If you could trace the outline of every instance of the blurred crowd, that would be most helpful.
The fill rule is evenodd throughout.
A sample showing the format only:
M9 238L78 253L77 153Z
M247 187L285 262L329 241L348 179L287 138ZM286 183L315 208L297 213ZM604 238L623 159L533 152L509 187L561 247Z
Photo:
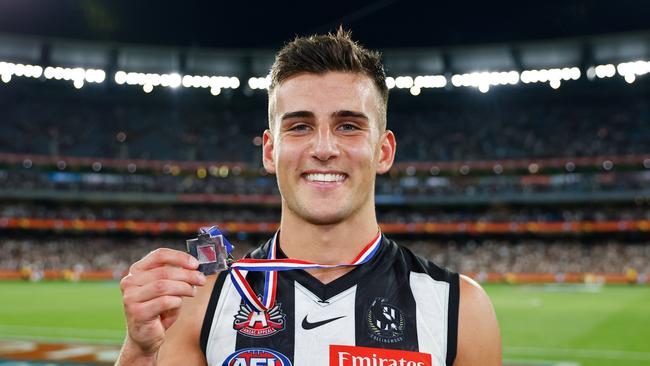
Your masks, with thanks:
M79 98L21 96L15 95L0 100L0 118L3 122L3 129L0 133L0 152L133 159L236 161L259 163L261 158L261 134L267 126L266 104L263 100L248 100L221 106L197 101L155 102L143 95L138 98L126 100L88 96L81 103ZM570 157L649 153L650 139L646 101L632 98L576 101L569 103L564 98L557 100L494 104L461 103L414 108L392 103L388 116L388 126L397 136L397 161L462 161L556 157Z
M263 206L252 208L232 206L184 205L169 206L157 205L119 205L59 204L23 203L7 203L0 206L0 218L17 218L67 220L122 220L145 221L205 221L218 223L225 222L278 222L280 218L280 208ZM421 207L414 209L410 207L380 206L377 209L378 222L407 224L412 223L490 222L513 222L518 223L535 221L540 222L611 221L650 220L650 205L641 206L589 206L575 207L553 206L502 206L449 208Z
M495 272L499 273L518 272L557 273L578 272L623 273L632 268L641 273L650 274L650 242L640 243L623 243L612 240L607 242L586 244L576 240L539 240L525 239L509 241L488 239L480 241L410 241L406 243L413 251L436 262L460 272Z
M640 273L650 274L650 242L627 243L612 241L593 243L583 243L577 240L550 240L523 239L501 240L486 239L481 241L467 240L398 240L399 244L403 245L438 264L459 272L495 272L499 273L518 272L559 273L575 272L624 273L632 268ZM105 270L122 271L154 249L164 247L185 250L184 239L68 237L48 238L0 238L0 269L19 270L26 268L44 270L55 270L72 269L80 271ZM260 243L249 240L233 242L236 246L235 257L240 258Z
M619 191L642 191L650 185L650 170L639 171L566 173L559 173L551 175L516 175L458 176L451 177L435 176L395 176L385 175L377 177L375 189L377 195L408 197L476 197L496 195L531 195L541 193L568 194L579 193L597 193ZM279 195L275 176L239 176L231 175L225 178L209 176L200 178L195 175L136 174L92 173L49 171L22 168L0 169L0 189L11 190L37 190L79 192L97 192L112 193L116 192L155 193L217 194L244 195Z

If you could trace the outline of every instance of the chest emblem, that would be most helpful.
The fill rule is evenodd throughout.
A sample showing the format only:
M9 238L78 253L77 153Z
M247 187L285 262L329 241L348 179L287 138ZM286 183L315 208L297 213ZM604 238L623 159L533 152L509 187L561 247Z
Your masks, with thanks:
M374 340L385 343L396 343L404 340L405 318L402 312L396 307L389 303L387 299L378 297L374 299L368 311L366 319L370 337Z
M239 333L246 336L257 338L267 337L275 334L285 329L285 315L282 311L281 307L282 303L277 303L269 310L262 312L256 312L251 310L243 301L238 311L234 316L233 328Z

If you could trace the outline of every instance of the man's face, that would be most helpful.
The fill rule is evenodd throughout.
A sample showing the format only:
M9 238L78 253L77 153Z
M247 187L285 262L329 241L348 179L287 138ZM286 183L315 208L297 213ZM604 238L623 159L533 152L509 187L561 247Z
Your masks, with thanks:
M278 185L283 198L283 210L289 210L293 214L308 222L319 225L327 225L339 223L365 208L374 214L374 190L375 176L386 172L392 164L395 150L395 138L391 131L379 131L380 107L379 93L369 78L359 74L336 72L330 72L323 74L300 74L283 81L273 92L272 130L265 131L263 153L264 165L267 171L277 175Z

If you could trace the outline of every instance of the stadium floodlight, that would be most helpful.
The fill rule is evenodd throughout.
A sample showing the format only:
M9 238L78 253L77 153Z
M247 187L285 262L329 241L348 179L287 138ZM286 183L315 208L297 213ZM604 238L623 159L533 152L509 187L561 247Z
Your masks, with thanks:
M13 74L18 77L28 76L26 74L26 66L22 64L18 63L19 64L15 64L13 68Z
M416 76L414 82L414 86L420 88L444 88L447 84L447 80L445 76L441 75L424 75L420 76Z
M123 71L117 71L114 77L115 82L119 85L121 85L125 83L126 82L127 74Z
M211 94L214 96L218 96L221 92L221 88L217 87L212 87L210 90Z
M456 74L452 75L451 82L454 87L472 87L476 88L483 93L487 93L492 86L511 85L515 85L519 83L520 79L520 75L517 71L511 70L512 71L489 72L475 72L463 74ZM445 86L446 84L446 78L445 80Z
M149 84L145 84L143 87L143 91L148 94L149 93L151 93L153 89L153 85Z
M551 87L555 89L559 88L562 81L577 80L581 77L581 70L577 67L566 67L561 69L557 68L550 69L528 70L524 70L521 74L521 81L526 84L533 83L544 83L548 82Z
M161 86L165 87L169 86L169 76L165 74L161 75L156 73L153 74L146 74L145 76L149 83L145 85L157 86Z
M74 80L73 84L76 89L80 89L84 86L84 82L83 79L78 79Z
M558 89L561 85L561 81L558 79L551 79L549 83L552 88L554 89Z
M395 88L395 80L394 78L389 76L390 77L386 77L386 84L389 90Z
M265 76L267 77L253 77L249 78L248 82L248 86L253 90L262 89L268 89L270 86L271 81L270 76ZM237 82L231 81L231 86L235 85L239 86L239 81L237 78Z
M240 87L241 83L238 77L233 76L231 77L230 78L230 88L232 89L236 89Z
M420 87L416 86L414 86L410 88L410 93L414 96L415 96L419 95L421 91Z
M638 61L621 63L617 65L616 69L619 75L623 76L627 83L632 83L635 81L637 76L641 76L650 73L650 62L640 60Z
M36 78L40 78L43 73L43 68L37 65L23 64L20 63L16 64L9 62L0 62L0 75L2 75L4 82L9 82L13 76L19 77Z
M410 89L413 85L414 81L412 77L408 76L398 76L395 80L396 87L402 89Z
M603 78L609 78L613 77L616 73L616 67L612 64L607 64L605 65L600 65L596 66L594 70L595 72L595 76L602 79Z
M454 74L451 79L452 85L455 87L461 87L462 85L462 76L457 74Z
M186 88L188 88L192 87L193 83L193 77L190 75L186 75L182 77L182 83L181 85Z
M169 87L174 88L174 89L179 87L180 86L182 82L182 78L180 74L176 73L173 73L169 75Z

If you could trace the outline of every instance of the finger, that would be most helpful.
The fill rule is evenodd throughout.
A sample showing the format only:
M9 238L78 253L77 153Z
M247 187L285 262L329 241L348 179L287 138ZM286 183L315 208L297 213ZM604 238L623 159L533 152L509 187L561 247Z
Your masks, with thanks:
M178 317L180 310L177 308L174 309L165 311L161 315L161 321L163 326L165 330L169 328L175 321Z
M131 275L132 278L129 280L131 285L142 286L158 280L172 280L185 282L194 285L204 285L206 282L206 278L204 274L198 271L180 268L178 267L163 266Z
M136 324L158 319L161 314L181 307L182 303L182 297L178 296L163 296L141 303L132 304L126 307L127 316L132 322Z
M169 248L159 248L149 253L142 259L131 266L130 273L136 273L150 269L166 265L171 265L189 269L197 269L199 264L198 260L187 253Z
M169 280L158 280L139 287L133 287L127 290L124 295L124 301L131 303L143 303L158 297L171 296L194 296L196 292L195 287L185 282Z

